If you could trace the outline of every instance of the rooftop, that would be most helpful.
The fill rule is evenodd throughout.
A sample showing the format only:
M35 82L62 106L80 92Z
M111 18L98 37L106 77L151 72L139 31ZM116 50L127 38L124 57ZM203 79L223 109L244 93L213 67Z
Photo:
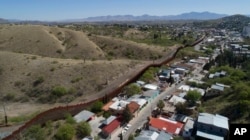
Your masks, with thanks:
M149 90L144 92L143 91L143 96L151 97L152 96L157 93L159 93L159 91L157 90Z
M113 101L111 101L107 103L102 107L102 110L107 111L108 111L110 106L115 102Z
M109 108L115 110L123 110L128 103L129 105L129 102L122 100L119 100L115 101L112 105L111 104Z
M217 85L213 85L212 84L211 89L222 91L224 91L224 87L222 86Z
M128 107L131 113L135 113L140 107L140 105L133 101L131 101L128 105Z
M207 113L200 113L198 117L198 122L200 123L207 124L215 126L226 129L228 130L229 128L228 118L217 114L215 115Z
M76 115L75 114L74 118L76 121L78 123L82 121L86 121L90 119L91 117L95 115L95 114L87 110L84 110L82 111Z
M104 131L106 133L111 134L115 129L119 127L121 122L120 121L118 118L114 120L109 124L107 125L101 130Z
M151 84L147 84L142 87L149 90L157 90L158 88L158 86L156 85Z
M160 130L164 130L166 132L171 134L175 134L178 135L183 127L183 124L179 122L167 119L161 117L157 118L152 118L151 116L150 120L149 124L151 124L149 125Z
M224 137L211 134L200 131L197 131L196 135L201 137L206 138L213 140L224 140Z
M109 124L117 118L116 116L110 116L110 117L105 120L104 120L103 124L108 125Z
M186 100L182 98L175 95L174 95L170 98L169 102L174 104L175 105L178 103L185 103L186 101Z

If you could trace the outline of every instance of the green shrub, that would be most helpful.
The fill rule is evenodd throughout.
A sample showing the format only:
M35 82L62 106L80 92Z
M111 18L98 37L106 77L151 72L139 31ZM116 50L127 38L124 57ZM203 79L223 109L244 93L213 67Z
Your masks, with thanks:
M96 102L92 105L91 110L92 112L97 113L101 111L102 111L103 103L99 101Z
M56 139L59 140L71 140L75 134L76 132L74 127L70 124L67 123L63 125L59 127L59 128L55 136Z
M15 99L15 94L11 93L8 93L8 94L4 96L4 100L9 101L11 101Z
M31 139L38 140L42 140L46 139L45 132L45 130L39 125L34 125L32 126L25 131L24 135L25 139Z
M85 136L90 136L91 132L91 128L89 124L86 122L80 122L82 123L78 124L77 129L77 136L80 138L87 137Z
M57 97L61 97L67 94L68 93L67 89L61 86L57 86L53 88L51 92L52 94L53 95Z

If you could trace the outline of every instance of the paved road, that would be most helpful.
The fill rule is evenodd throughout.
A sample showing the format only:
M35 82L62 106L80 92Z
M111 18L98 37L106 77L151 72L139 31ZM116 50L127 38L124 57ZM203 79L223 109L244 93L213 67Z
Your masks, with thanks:
M136 129L144 124L147 120L148 116L150 116L152 111L157 105L158 101L165 98L166 96L171 94L180 86L185 82L181 82L181 83L176 86L176 85L169 87L163 92L159 95L151 102L147 104L148 105L144 107L130 122L131 126L132 125L128 130L123 137L123 140L127 140L130 134L131 134L136 131ZM122 132L122 128L119 128L112 136L112 140L120 140L120 137L117 136Z

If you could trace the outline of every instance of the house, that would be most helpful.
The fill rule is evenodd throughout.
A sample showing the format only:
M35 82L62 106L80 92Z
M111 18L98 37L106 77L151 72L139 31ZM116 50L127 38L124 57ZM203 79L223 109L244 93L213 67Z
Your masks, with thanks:
M185 91L189 91L191 87L188 85L181 85L178 89L178 90Z
M210 97L215 96L220 94L224 91L224 87L226 87L219 84L213 84L210 88L210 90L209 88L205 96L206 97Z
M188 120L187 118L187 121L184 126L182 134L183 137L188 138L186 137L191 137L192 134L194 129L194 120L189 118Z
M139 136L135 137L135 140L171 140L172 138L172 136L167 133L166 133L163 131L162 131L159 133L155 131L143 130L140 134Z
M119 100L116 100L113 104L109 106L109 110L110 110L112 114L121 114L124 109L125 108L128 103L129 105L129 102L127 101L122 100L118 99Z
M141 87L145 85L146 83L143 81L136 81L136 84L140 86Z
M120 127L121 121L121 117L120 119L119 117L115 119L107 125L102 128L102 133L104 137L111 137L111 136L115 131L116 130Z
M110 101L103 106L102 109L104 111L108 111L110 106L116 101L110 100L112 101Z
M117 117L112 115L105 120L103 122L104 125L108 125L113 121L116 119L117 119Z
M142 98L147 100L147 102L150 102L159 95L160 91L156 90L150 90L143 92L143 93L141 97Z
M175 120L182 123L186 123L188 119L189 118L185 115L181 114L176 114L174 117Z
M146 90L156 90L160 88L156 85L152 84L147 84L143 86L143 89Z
M204 113L200 113L198 117L196 123L195 121L196 137L197 139L201 138L206 139L211 139L222 140L226 139L229 131L229 125L228 118L217 114L213 115L215 114Z
M73 117L77 123L84 121L88 121L94 118L95 114L87 110L84 110L82 111Z
M176 121L160 117L158 118L153 118L151 117L149 121L149 130L155 131L158 132L163 131L172 135L179 135L181 132L183 128L184 124L181 123Z
M185 69L181 68L179 68L178 67L174 69L174 73L177 74L184 76L189 72Z
M217 72L209 74L208 78L210 79L214 78L223 77L227 75L227 72L225 71L219 71L221 72Z
M141 96L142 95L137 95L139 94L131 96L128 100L127 98L127 101L130 102L132 101L137 103L140 107L139 109L141 109L147 104L147 100L145 99L140 98Z
M127 105L129 110L133 115L137 110L139 110L140 106L140 105L133 101L132 101Z
M185 103L186 101L186 100L178 96L174 95L169 99L169 101L168 102L174 105L175 105L179 103Z

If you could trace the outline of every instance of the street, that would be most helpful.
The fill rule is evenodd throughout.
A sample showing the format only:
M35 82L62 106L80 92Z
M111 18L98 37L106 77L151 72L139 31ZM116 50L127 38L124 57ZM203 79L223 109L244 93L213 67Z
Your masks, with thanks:
M158 106L157 105L158 101L163 99L168 95L169 95L174 92L177 88L183 84L184 83L183 81L177 85L172 85L172 86L167 88L166 90L156 97L153 101L148 103L131 121L128 123L132 125L128 130L123 137L123 140L127 140L130 134L131 134L136 131L137 128L141 126L146 122L148 117L151 116L151 113L154 108ZM114 140L120 140L119 134L120 134L123 128L121 127L113 134L112 135L111 139Z

